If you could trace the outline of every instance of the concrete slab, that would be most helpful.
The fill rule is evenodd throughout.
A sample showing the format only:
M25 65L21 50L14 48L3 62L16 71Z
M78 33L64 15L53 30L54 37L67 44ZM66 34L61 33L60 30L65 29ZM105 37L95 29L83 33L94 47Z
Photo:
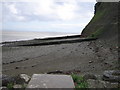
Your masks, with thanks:
M73 80L71 76L69 75L58 75L44 74L34 74L32 77L32 78L29 83L27 87L28 88L75 88Z

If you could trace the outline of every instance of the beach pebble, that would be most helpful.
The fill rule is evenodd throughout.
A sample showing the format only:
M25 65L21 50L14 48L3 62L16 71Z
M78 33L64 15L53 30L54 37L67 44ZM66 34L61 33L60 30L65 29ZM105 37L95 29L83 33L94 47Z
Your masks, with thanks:
M89 63L93 63L93 61L89 61Z
M16 66L15 69L19 69L21 67Z

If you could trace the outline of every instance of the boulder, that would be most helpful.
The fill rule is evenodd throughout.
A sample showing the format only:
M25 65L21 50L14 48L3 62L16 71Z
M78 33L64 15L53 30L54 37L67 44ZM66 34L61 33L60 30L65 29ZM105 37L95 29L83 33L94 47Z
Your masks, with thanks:
M103 76L103 80L113 82L120 82L120 70L107 70L109 71L104 71Z
M27 83L30 81L31 77L25 74L20 74L20 78L24 80L26 84Z
M31 78L31 77L25 74L21 74L17 76L16 79L16 84L24 84L29 82Z

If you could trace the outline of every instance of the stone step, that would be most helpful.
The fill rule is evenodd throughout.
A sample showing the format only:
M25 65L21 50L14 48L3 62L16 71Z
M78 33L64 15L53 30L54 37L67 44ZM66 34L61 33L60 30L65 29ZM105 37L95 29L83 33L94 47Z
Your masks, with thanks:
M73 88L74 89L75 88L73 80L71 76L69 75L59 75L45 74L34 74L32 77L32 78L29 83L27 87L27 89L32 88Z

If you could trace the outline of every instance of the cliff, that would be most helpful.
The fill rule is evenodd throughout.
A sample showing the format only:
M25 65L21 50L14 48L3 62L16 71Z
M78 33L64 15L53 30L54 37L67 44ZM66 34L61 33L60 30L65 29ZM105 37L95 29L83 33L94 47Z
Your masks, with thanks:
M87 26L84 29L81 35L85 37L97 37L101 42L108 43L109 45L114 47L118 45L118 15L119 17L118 13L119 3L117 2L97 2L95 6L95 9L94 16Z

